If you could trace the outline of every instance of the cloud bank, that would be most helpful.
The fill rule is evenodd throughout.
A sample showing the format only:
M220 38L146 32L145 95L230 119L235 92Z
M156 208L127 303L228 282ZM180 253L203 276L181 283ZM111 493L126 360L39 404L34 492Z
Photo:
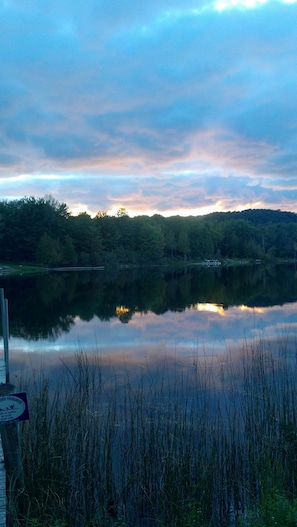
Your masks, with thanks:
M94 214L99 210L114 210L124 205L131 214L145 213L182 214L260 207L297 211L297 160L296 156L297 4L271 1L258 5L250 0L249 8L238 3L177 0L152 1L112 0L93 1L45 0L41 3L36 0L0 0L0 49L1 71L0 96L0 190L2 199L13 199L28 195L43 196L47 194L67 203L74 213L84 210Z

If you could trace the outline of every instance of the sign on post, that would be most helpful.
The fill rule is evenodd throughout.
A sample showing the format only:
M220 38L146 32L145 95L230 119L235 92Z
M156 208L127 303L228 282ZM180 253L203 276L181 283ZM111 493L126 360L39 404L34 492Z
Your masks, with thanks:
M9 383L9 334L8 311L8 301L4 297L4 289L0 287L0 304L4 353L4 357L0 358L0 527L6 527L6 484L7 476L11 486L12 480L15 495L24 487L23 472L20 450L19 431L17 422L29 419L27 396L26 392L14 393L14 386ZM10 424L12 426L1 426Z
M14 393L9 395L4 396L0 396L0 425L13 423L29 419L29 412L28 407L27 396L26 392L22 392L18 393Z

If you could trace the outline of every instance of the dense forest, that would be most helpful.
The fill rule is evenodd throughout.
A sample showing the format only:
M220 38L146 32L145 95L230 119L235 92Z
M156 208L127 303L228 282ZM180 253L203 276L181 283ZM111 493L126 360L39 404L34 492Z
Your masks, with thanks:
M222 260L233 258L252 259L295 258L297 249L297 213L260 209L237 212L215 213L203 216L180 217L176 216L166 218L160 215L129 217L124 207L119 209L116 216L110 216L104 211L99 211L94 218L85 212L75 216L71 215L66 204L58 202L51 197L39 198L30 197L17 200L0 202L0 260L4 263L36 263L51 266L89 266L129 264L165 263L171 260L198 261L211 258Z

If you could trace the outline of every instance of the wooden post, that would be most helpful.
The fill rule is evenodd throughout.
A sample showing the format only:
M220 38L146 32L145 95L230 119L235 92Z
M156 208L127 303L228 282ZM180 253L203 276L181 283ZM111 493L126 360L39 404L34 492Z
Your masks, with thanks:
M6 471L5 467L4 454L3 452L1 436L0 437L0 527L6 527ZM6 381L6 367L4 359L0 359L0 384L4 384Z
M4 289L2 288L0 289L1 305L2 327L3 338L4 352L4 357L5 367L6 373L4 382L9 382L9 334L8 311L8 301L4 297Z
M0 358L0 385L4 384L8 381L9 371L7 368L6 364L9 358L8 345L8 324L7 317L8 313L7 302L4 297L4 290L2 287L0 290L1 313L2 323L3 345L4 347L4 358ZM6 472L3 448L1 433L0 438L0 527L6 527L6 503L7 499L6 494Z
M17 495L21 496L24 487L23 472L20 444L18 422L7 423L0 425L0 527L5 527L13 525L13 519L10 519L7 510L7 482L10 494L14 493L14 500ZM4 291L1 287L0 292L0 297L2 321L2 328L4 347L4 358L0 358L0 398L15 393L15 386L9 383L9 378L10 374L9 367L9 335L8 312L8 302L4 297Z

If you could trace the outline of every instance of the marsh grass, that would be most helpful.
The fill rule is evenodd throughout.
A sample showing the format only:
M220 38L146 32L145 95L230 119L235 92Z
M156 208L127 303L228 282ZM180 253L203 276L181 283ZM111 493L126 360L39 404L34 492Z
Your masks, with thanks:
M258 338L251 347L244 344L238 354L228 353L218 359L195 359L189 362L171 361L165 358L157 364L139 367L136 373L127 367L119 373L115 366L106 368L99 356L89 357L82 352L77 354L75 363L70 365L65 361L62 376L51 380L45 374L35 375L20 387L27 390L30 407L30 422L20 424L25 483L20 502L12 487L8 494L11 525L43 527L184 527L281 526L297 526L297 447L297 369L296 346L285 339L279 340L276 346ZM283 523L271 523L281 502L290 510L289 520L283 512Z

